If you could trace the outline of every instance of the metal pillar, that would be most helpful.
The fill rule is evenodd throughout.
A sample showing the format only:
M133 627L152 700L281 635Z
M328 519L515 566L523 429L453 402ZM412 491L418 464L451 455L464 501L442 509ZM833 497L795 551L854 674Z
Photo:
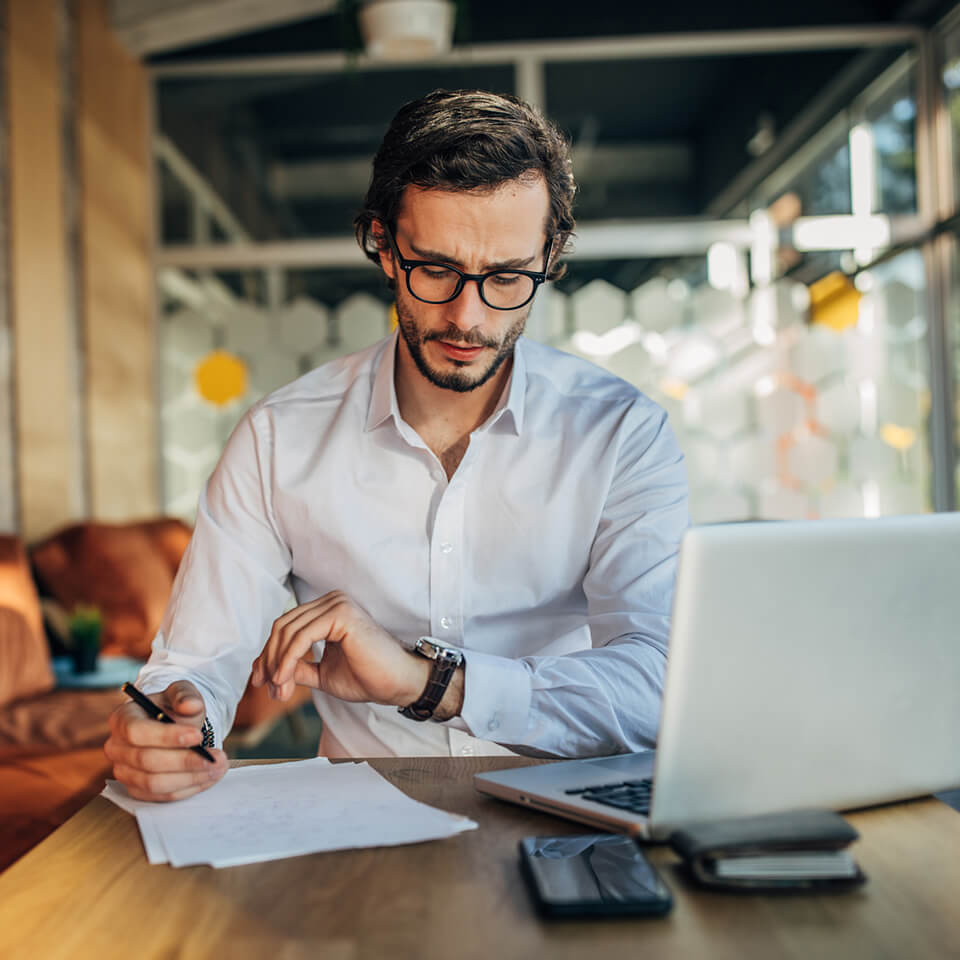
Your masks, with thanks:
M933 481L932 499L935 511L948 511L956 508L956 465L953 368L947 310L952 288L953 236L946 233L936 234L924 244L923 252L927 276L927 292L926 299L931 391L932 395L930 429ZM916 130L918 205L921 217L930 227L949 217L953 211L953 178L949 138L949 122L944 103L937 34L928 31L917 44L917 126Z

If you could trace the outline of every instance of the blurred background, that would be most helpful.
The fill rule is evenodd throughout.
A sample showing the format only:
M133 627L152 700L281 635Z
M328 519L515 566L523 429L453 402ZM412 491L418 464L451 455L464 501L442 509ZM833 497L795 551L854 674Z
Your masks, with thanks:
M350 224L368 183L371 157L398 106L435 88L479 87L517 94L542 108L571 137L578 183L577 232L565 279L539 293L527 334L605 366L666 406L688 460L694 521L866 516L954 509L958 495L956 378L960 368L954 186L960 164L960 12L931 0L816 0L795 6L679 0L671 4L406 0L113 0L9 0L3 7L0 338L0 528L32 541L77 518L119 521L165 513L191 522L198 494L235 422L254 400L315 366L381 338L390 328L390 296L378 271L358 252Z
M480 87L519 95L544 110L570 136L578 182L577 235L565 278L540 290L528 323L528 336L590 359L637 386L667 409L688 461L694 522L874 516L956 510L960 292L957 262L960 138L960 5L929 0L809 0L805 4L526 0L0 0L0 646L13 666L0 674L0 789L40 824L29 837L18 819L0 842L0 867L46 833L102 782L107 721L121 679L132 679L149 652L191 531L197 497L236 421L256 399L318 365L378 340L392 328L389 290L353 239L351 223L367 187L372 155L398 107L436 88ZM308 756L315 753L320 724L304 690L284 705L251 687L243 695L227 746L233 756ZM69 612L95 610L102 623L100 667L79 675L62 654L76 650ZM2 762L9 744L30 752L32 767Z

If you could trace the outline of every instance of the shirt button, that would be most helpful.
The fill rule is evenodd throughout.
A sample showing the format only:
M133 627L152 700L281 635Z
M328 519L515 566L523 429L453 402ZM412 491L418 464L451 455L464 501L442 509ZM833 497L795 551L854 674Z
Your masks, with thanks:
M500 726L499 722L498 715L495 714L488 723L488 730L491 732L496 731Z
M450 629L452 625L452 621L447 617L443 616L440 620L440 626L444 629Z
M440 545L440 549L443 554L449 554L453 550L453 546L450 542L445 542Z

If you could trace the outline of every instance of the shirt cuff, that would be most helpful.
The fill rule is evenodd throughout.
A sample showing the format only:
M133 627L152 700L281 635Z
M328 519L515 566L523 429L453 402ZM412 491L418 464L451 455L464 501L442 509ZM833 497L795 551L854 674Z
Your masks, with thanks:
M531 677L524 664L518 660L465 650L464 698L461 715L473 737L505 743L522 743L528 727L532 690Z

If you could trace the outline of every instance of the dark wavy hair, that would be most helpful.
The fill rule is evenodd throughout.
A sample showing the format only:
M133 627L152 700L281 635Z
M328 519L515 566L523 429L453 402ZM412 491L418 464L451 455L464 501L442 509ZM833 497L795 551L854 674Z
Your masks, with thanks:
M542 176L548 188L550 204L546 235L553 238L553 266L549 273L550 280L561 276L564 268L555 266L557 256L565 250L575 227L572 209L576 186L573 176L569 143L560 130L532 107L516 97L477 90L437 91L405 105L396 113L374 159L371 180L362 210L354 220L356 239L367 256L379 265L379 244L371 226L378 220L394 230L403 192L408 185L449 190L493 190L507 181Z

